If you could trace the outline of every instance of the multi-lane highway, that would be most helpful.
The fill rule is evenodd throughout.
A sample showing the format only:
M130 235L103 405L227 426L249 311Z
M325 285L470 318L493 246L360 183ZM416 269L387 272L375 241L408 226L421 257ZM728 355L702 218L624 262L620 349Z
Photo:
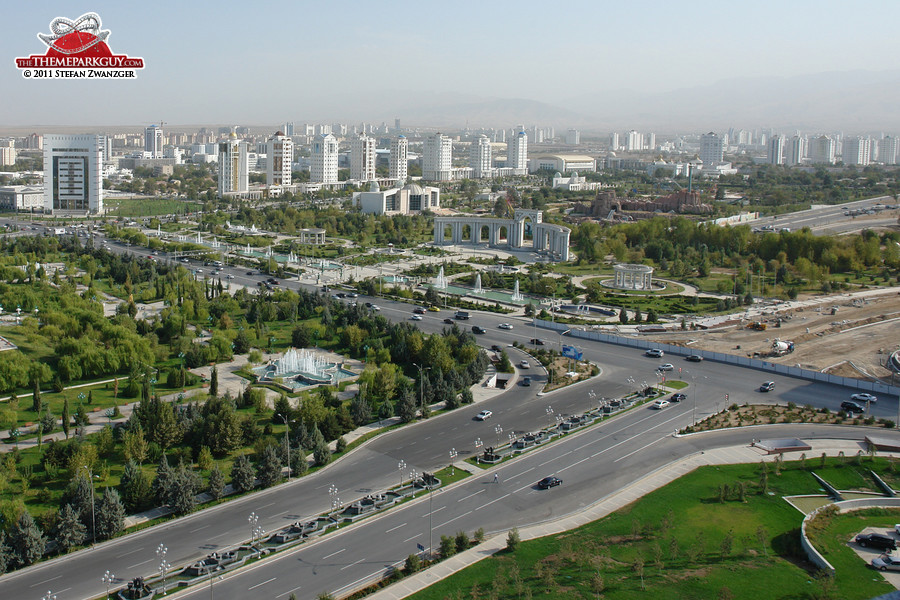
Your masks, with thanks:
M655 368L662 362L672 362L682 369L671 374L691 382L687 401L660 411L638 408L497 468L500 483L494 484L491 475L475 476L426 500L395 508L388 513L302 546L299 550L213 582L219 598L285 598L293 592L300 598L311 598L324 591L339 591L378 573L415 551L418 544L428 547L433 525L433 539L460 531L500 531L568 514L605 496L649 472L698 449L749 442L750 432L722 432L674 439L670 433L720 408L727 402L779 401L837 408L853 391L713 362L688 363L679 358L650 359L637 350L579 340L586 358L600 365L603 373L593 380L543 396L538 395L542 374L533 366L529 373L538 385L514 388L492 399L380 436L322 472L0 578L0 597L26 598L51 588L61 600L91 598L104 592L101 575L109 569L122 581L157 572L156 548L161 542L168 547L167 561L177 566L250 538L249 515L253 511L260 517L259 525L270 531L323 512L330 507L329 487L335 486L343 503L396 484L400 480L399 461L421 473L447 465L449 448L457 448L460 459L472 454L476 437L488 444L505 439L509 431L533 431L548 424L548 406L557 414L581 413L600 397L618 397L644 384L656 384ZM460 326L482 325L488 333L476 337L482 345L524 343L537 336L556 348L564 338L507 316L476 313ZM847 428L805 427L802 434L809 437L862 437L863 432ZM377 302L385 316L393 320L411 319L412 307L403 303L357 298ZM440 332L450 311L426 314L416 325L429 332ZM882 398L872 409L876 417L897 415L897 399ZM533 483L551 473L564 479L563 487L538 492ZM244 275L245 270L227 269L236 283L255 286L262 277ZM765 394L756 391L763 379L776 381L776 391ZM491 421L475 422L474 413L486 408L494 411ZM113 251L149 254L148 250L111 244ZM508 349L515 364L525 356L516 349ZM795 434L795 427L780 427L775 435ZM512 322L513 330L498 329L499 322ZM285 281L281 285L294 288L299 284Z

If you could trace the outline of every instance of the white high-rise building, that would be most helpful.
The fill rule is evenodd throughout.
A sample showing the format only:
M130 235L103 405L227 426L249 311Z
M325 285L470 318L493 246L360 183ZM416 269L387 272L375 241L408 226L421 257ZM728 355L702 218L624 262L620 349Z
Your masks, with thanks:
M809 146L809 155L812 163L817 164L834 164L836 152L834 140L828 136L822 135L811 140Z
M713 166L723 162L724 154L724 139L720 136L713 132L710 132L701 136L700 150L699 157L705 167Z
M5 139L0 139L0 165L5 166L11 166L15 164L17 156L17 153L15 145L15 140L12 138L7 138Z
M870 139L866 137L850 137L843 140L842 154L843 161L845 165L867 166L870 162L870 154L871 150Z
M879 161L886 165L893 165L897 164L897 160L900 149L900 144L898 138L895 136L885 136L881 141L879 156Z
M268 140L266 151L266 182L268 186L288 186L292 184L293 141L287 133L279 131Z
M311 146L311 150L310 181L318 183L338 183L338 142L334 135L329 133L317 136L314 140Z
M627 133L626 142L626 151L630 152L634 152L643 150L643 135L633 129Z
M507 167L515 169L515 175L527 175L528 171L528 135L523 131L521 131L514 135L507 146Z
M576 129L568 129L566 136L566 145L580 145L580 132Z
M423 163L423 179L427 181L450 181L452 177L452 139L439 133L437 133L432 136L427 137L424 142Z
M246 142L238 139L235 133L231 133L228 139L218 144L218 195L223 198L227 193L240 193L249 191L249 171L248 148Z
M376 166L375 167L376 155L376 144L375 139L368 136L363 133L355 137L351 140L350 161L350 175L351 179L367 182L375 180Z
M285 122L282 129L284 135L290 137L294 135L294 122Z
M784 164L784 155L785 137L778 135L774 135L769 141L767 145L768 149L767 160L768 164L779 165Z
M532 127L531 140L536 144L540 144L544 142L544 129L537 126Z
M656 146L656 137L655 133L650 133L646 134L645 139L644 150L655 150Z
M799 136L793 136L786 145L785 152L785 164L790 165L799 165L807 155L807 142L806 138Z
M405 136L400 135L391 142L389 161L389 177L399 181L406 181L408 174L408 141ZM399 130L399 118L397 125Z
M482 134L476 137L472 142L469 149L469 165L473 170L473 177L477 179L492 177L493 173L492 162L491 143L487 136Z
M620 146L620 136L618 132L614 132L610 134L609 150L614 152L618 150Z
M106 136L98 135L60 135L48 134L43 137L44 173L44 207L46 211L54 213L66 213L99 214L103 212L102 163L102 154Z
M157 125L151 125L145 129L144 136L144 150L150 153L150 158L163 158L164 138L162 127Z

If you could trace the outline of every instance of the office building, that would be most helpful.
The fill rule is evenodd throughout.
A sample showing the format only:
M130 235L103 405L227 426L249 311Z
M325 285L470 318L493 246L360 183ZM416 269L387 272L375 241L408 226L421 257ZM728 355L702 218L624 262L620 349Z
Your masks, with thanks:
M53 213L101 214L103 210L102 165L102 154L106 139L101 135L60 135L50 134L43 137L44 171L44 210Z
M14 165L17 157L17 152L15 146L15 140L11 138L0 139L0 166L10 166Z
M232 132L228 139L218 144L218 197L224 197L228 194L245 193L249 191L249 171L248 148L245 142L237 138L236 134Z
M868 166L871 159L871 146L870 139L866 137L851 137L844 140L842 148L842 157L845 165Z
M580 145L580 132L576 129L568 129L566 136L566 145Z
M391 141L389 160L389 177L398 181L405 181L408 176L408 141L405 136L401 135Z
M893 165L897 164L898 152L900 149L900 145L896 136L885 136L881 141L879 156L879 160L885 165Z
M293 142L288 133L279 131L268 140L266 150L266 182L268 186L289 186L292 182Z
M284 135L291 138L294 134L294 122L284 122L282 130Z
M655 133L650 133L646 134L645 138L644 147L645 150L651 150L651 151L656 149L656 137Z
M834 164L836 152L834 140L828 136L822 135L811 140L809 146L809 156L812 163L817 164Z
M768 150L767 157L767 163L775 165L783 165L784 163L785 151L784 153L785 140L783 136L775 135L777 136L772 136L767 145Z
M807 142L806 138L799 136L793 136L786 145L785 152L785 165L800 165L807 155Z
M489 138L485 135L478 135L472 142L469 149L469 165L473 171L473 179L488 178L493 176L491 148L491 144Z
M163 158L164 136L162 127L157 125L151 125L145 129L144 136L144 151L150 153L149 158Z
M334 135L329 133L318 135L311 145L310 168L310 181L314 183L327 183L329 184L338 182L338 142Z
M383 191L379 187L376 182L372 182L369 191L353 193L353 203L358 205L363 213L379 215L398 215L419 214L424 211L440 207L440 189L436 187L424 186L413 183Z
M626 135L626 141L625 150L628 152L637 152L643 150L643 135L635 130L631 130Z
M376 146L375 139L367 136L364 132L351 139L350 158L350 178L356 180L365 182L375 180L375 174Z
M724 154L724 139L716 133L710 132L701 136L700 150L699 157L705 167L710 167L723 162Z
M514 175L527 175L528 169L528 137L525 131L521 131L514 135L507 145L507 160L506 167L514 169Z
M437 133L426 138L424 142L423 161L423 179L429 181L450 181L452 177L452 139L439 133Z
M609 150L614 152L619 150L620 145L620 136L618 132L614 132L610 134Z

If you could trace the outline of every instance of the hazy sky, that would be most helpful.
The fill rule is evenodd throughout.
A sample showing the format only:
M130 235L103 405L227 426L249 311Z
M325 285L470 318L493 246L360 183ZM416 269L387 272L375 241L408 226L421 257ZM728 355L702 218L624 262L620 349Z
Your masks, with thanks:
M435 3L423 0L205 2L156 0L137 2L94 0L6 3L3 15L0 125L143 125L162 120L174 124L226 123L271 124L286 121L379 121L402 115L403 107L457 101L463 97L531 99L564 107L586 96L624 90L652 93L702 85L736 77L783 76L858 69L896 69L899 43L892 27L900 21L900 1L762 0L738 3L726 0L685 2L601 0L568 2L484 0ZM36 34L49 31L49 21L58 16L73 18L90 11L100 14L113 53L143 57L147 65L135 81L24 81L13 59L46 51Z

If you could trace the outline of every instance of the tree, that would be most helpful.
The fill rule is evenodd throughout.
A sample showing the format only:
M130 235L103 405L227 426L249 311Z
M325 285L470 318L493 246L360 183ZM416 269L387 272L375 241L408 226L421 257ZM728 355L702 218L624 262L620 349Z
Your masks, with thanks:
M213 500L220 500L224 495L225 482L224 476L218 466L218 464L215 464L210 473L208 483L207 492Z
M180 462L178 466L174 471L168 497L168 503L176 514L181 515L186 514L192 511L195 505L196 499L196 495L199 489L200 482L198 477L184 462Z
M14 565L19 567L31 565L42 557L46 546L46 539L39 529L28 511L24 510L10 532L9 536Z
M109 539L121 532L124 528L125 509L118 492L113 488L106 488L96 508L96 517L97 537L104 539Z
M279 459L274 445L270 444L265 449L262 457L258 465L257 474L259 480L262 487L270 487L276 483L281 479L282 471L282 465Z
M247 456L241 453L235 460L232 466L231 477L232 488L239 493L245 492L251 490L255 484L255 470Z
M442 535L440 539L440 556L444 559L448 558L456 553L457 550L455 538L451 536Z
M519 544L521 540L519 533L517 528L512 528L508 533L506 544L506 550L513 552Z
M217 367L215 364L211 370L210 377L209 392L212 397L217 397L218 387L218 374Z
M13 558L11 553L11 549L6 545L6 533L0 529L0 574L5 573L13 562Z
M123 440L123 451L126 459L141 464L146 460L149 447L148 443L144 436L142 427L138 423L132 431L126 431Z
M351 414L355 425L358 426L364 425L370 422L372 413L371 406L369 400L359 394L351 401Z
M409 423L416 419L416 405L414 396L410 388L405 388L401 394L397 402L396 409L397 414L403 423Z
M165 454L163 452L157 467L157 471L152 486L152 493L155 500L159 505L163 505L167 504L169 496L169 491L172 484L172 471Z
M274 405L274 409L272 417L272 422L276 424L281 424L291 420L293 414L293 410L290 405L290 403L286 395L282 393L276 400Z
M92 526L92 509L94 501L94 491L93 486L84 469L80 469L76 475L74 481L70 482L66 495L81 521L89 530Z
M197 464L199 469L203 470L207 470L211 469L214 464L212 454L208 446L202 446L199 453L197 460Z
M331 459L331 452L327 444L323 441L313 449L313 454L316 465L321 466L328 464Z
M40 412L41 402L40 386L41 382L40 372L40 368L32 368L31 373L31 377L33 390L32 405L32 411L36 413Z
M151 482L138 463L133 460L129 460L126 464L118 487L121 497L124 502L127 509L131 512L135 512L141 509L146 505L151 493Z
M62 428L67 440L69 437L70 425L71 421L68 396L64 400L64 405L62 415Z
M54 537L63 554L68 553L70 549L85 542L87 529L81 522L77 513L71 504L66 504L60 512L59 516L55 529Z
M628 322L628 318L627 313L625 308L621 308L619 315L619 320L621 324L627 324Z

